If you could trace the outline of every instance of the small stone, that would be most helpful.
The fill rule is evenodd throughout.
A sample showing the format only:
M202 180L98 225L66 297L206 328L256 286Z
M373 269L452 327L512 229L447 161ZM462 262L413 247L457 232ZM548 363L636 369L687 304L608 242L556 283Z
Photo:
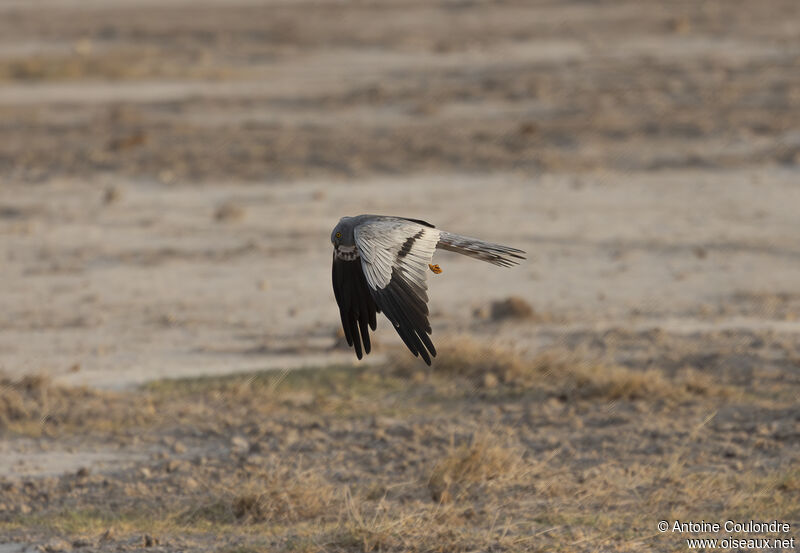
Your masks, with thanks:
M672 32L678 34L687 34L691 29L691 21L687 16L683 16L672 18L669 22L669 27Z
M232 450L238 453L245 453L249 451L250 445L248 441L244 437L240 436L234 436L231 440L231 444Z
M258 466L265 466L268 462L267 458L261 455L249 455L247 459L247 463L251 465Z
M63 540L58 538L54 538L38 548L42 551L49 553L59 552L72 550L70 544Z
M83 56L87 56L91 54L93 49L93 44L91 38L84 37L77 40L73 45L73 51L77 54Z
M175 174L172 170L165 169L159 173L158 177L160 181L166 184L172 183L175 179Z
M215 219L219 222L230 222L243 220L246 214L245 209L241 206L230 202L226 202L218 207L215 213Z
M525 319L532 318L534 314L533 309L528 302L521 298L513 296L504 300L493 302L491 306L491 319L495 321L509 319Z
M532 135L537 133L538 127L536 123L531 121L527 121L520 124L518 128L518 132L523 135Z
M397 438L401 438L406 440L410 440L414 438L414 429L401 422L393 424L386 429L386 433L391 436Z
M105 189L103 199L103 203L107 205L112 204L117 202L121 199L122 195L121 191L118 187L111 186Z

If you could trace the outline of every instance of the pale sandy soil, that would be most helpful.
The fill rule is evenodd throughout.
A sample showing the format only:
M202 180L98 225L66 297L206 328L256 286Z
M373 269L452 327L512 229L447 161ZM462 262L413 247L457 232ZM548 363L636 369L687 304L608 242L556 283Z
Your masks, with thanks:
M545 338L582 329L661 327L684 333L713 327L796 333L800 255L796 209L800 202L795 171L777 169L769 171L730 171L722 174L688 170L651 174L614 172L597 175L382 177L358 183L326 182L257 185L163 185L114 181L120 199L105 205L103 185L68 182L3 187L0 203L18 215L5 218L2 256L13 261L5 266L1 344L5 369L15 375L42 371L64 382L117 387L157 378L352 361L349 354L333 351L339 322L330 284L330 230L340 215L367 212L404 214L433 221L440 227L514 245L531 253L523 265L506 271L446 252L437 254L445 273L430 278L434 337L460 332L516 336L540 346ZM473 313L511 294L525 299L546 319L536 324L510 327L487 325ZM217 220L214 212L226 204L242 208L232 220ZM387 324L381 324L380 344L399 343ZM774 296L772 311L761 306Z
M215 550L209 532L221 531L228 550L457 550L674 550L678 541L643 541L653 526L622 514L631 507L656 519L682 493L681 514L724 516L763 507L748 481L785 499L797 491L800 299L800 5L795 0L694 2L283 2L38 0L0 2L0 465L0 540L45 546L52 537L95 550L135 549L148 529L158 528L164 550ZM555 389L505 380L489 359L482 368L502 392L450 392L435 374L411 374L404 392L367 388L386 402L376 407L357 392L340 406L308 382L281 395L281 379L269 385L265 408L255 390L243 400L253 410L240 413L232 390L186 397L139 387L158 379L357 364L338 336L338 316L330 284L330 231L340 216L369 212L427 219L441 228L523 248L529 259L517 268L501 269L444 252L436 254L444 274L429 277L435 343L486 342L527 361L555 352L571 354L590 366L623 366L622 380L645 393L603 391L572 395L582 376L564 372ZM377 529L343 539L320 512L282 520L280 528L248 516L198 525L179 514L204 502L204 483L234 473L223 485L238 488L268 459L311 448L309 468L326 487L347 486L366 511L381 512L370 486L389 489L388 504L412 518L432 507L425 483L437 463L481 432L498 432L535 472L463 499L479 514L509 498L509 519L532 520L510 534L548 537L509 543L494 526L479 527L489 541L459 541L472 519L465 509L442 523L461 537L437 542L376 540ZM370 365L391 385L399 339L382 319ZM527 319L494 320L492 301L521 297L535 312ZM700 473L731 481L720 489L705 480L694 487L719 502L693 502L684 485ZM624 370L683 391L677 407ZM91 504L118 505L120 517L68 518ZM394 463L386 474L365 457L348 456L368 444ZM788 499L772 511L773 516L799 518ZM589 521L588 510L611 506L609 519ZM234 434L258 446L235 454ZM18 381L30 375L47 375L52 383ZM587 505L572 502L574 493L588 493ZM178 523L154 527L154 517ZM358 523L352 508L343 525Z

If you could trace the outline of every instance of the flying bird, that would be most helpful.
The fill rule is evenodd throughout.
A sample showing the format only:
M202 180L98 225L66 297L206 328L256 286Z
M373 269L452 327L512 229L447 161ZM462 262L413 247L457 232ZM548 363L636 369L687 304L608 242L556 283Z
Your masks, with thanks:
M341 218L332 233L333 255L332 282L346 340L354 349L358 359L362 359L362 343L364 353L368 354L371 350L369 329L376 330L376 313L383 312L414 356L419 356L429 365L437 353L429 336L432 332L428 317L426 273L429 269L436 274L442 273L440 266L431 263L436 248L453 251L500 266L507 267L517 264L525 252L521 250L443 231L422 220L368 214Z

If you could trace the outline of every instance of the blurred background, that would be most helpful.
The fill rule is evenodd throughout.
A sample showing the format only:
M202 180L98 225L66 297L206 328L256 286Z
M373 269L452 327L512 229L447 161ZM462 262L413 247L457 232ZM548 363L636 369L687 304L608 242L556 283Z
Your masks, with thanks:
M800 304L800 3L795 0L340 1L168 0L0 0L0 448L0 541L42 543L55 532L68 540L44 550L168 543L171 550L217 550L214 540L175 537L220 531L231 548L261 538L274 550L349 550L676 550L678 538L644 541L670 515L798 517ZM380 319L375 351L354 370L294 382L284 369L355 365L355 355L344 346L330 280L330 233L340 216L375 212L424 219L444 229L527 250L528 261L508 270L439 251L440 275L429 275L433 339L443 352L431 372L412 364L386 319ZM278 375L168 384L156 380L266 370ZM346 534L302 534L316 525ZM268 486L255 500L241 490Z
M431 279L435 330L469 332L494 301L515 295L529 304L543 323L588 325L649 324L653 318L681 325L737 316L785 320L798 310L800 170L800 7L793 0L680 2L286 2L7 0L0 4L0 220L3 290L0 296L0 366L16 374L42 370L65 380L110 386L166 375L239 370L330 359L339 322L329 283L329 232L340 216L374 212L424 218L442 228L519 247L530 252L530 262L510 272L442 254L444 274ZM531 326L513 331L535 345L548 338Z

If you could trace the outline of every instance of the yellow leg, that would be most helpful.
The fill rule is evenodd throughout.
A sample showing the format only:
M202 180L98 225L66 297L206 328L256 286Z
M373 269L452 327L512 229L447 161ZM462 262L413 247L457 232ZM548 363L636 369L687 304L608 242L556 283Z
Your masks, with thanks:
M442 273L442 270L438 264L429 264L429 267L432 272L436 274L438 274Z

